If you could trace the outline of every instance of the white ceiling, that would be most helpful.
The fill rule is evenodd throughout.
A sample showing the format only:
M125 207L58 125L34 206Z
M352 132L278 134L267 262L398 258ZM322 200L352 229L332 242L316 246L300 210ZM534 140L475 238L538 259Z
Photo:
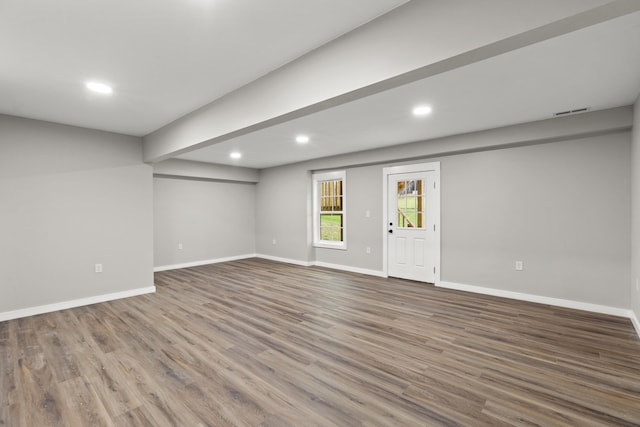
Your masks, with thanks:
M89 0L0 0L0 113L142 136L251 81L402 4L408 0L146 0L124 1ZM83 83L88 80L101 80L114 86L115 96L107 98L87 93Z
M245 135L179 156L184 159L261 168L339 154L550 118L556 112L583 107L597 110L632 104L640 91L640 13L638 12L496 57L330 109ZM410 110L419 103L431 104L434 112L429 117L414 118ZM311 142L302 146L295 143L294 138L299 133L310 135ZM241 160L231 160L228 153L236 150L244 153Z
M0 0L0 113L128 134L143 136L404 3L409 0L139 0L124 2L101 0ZM554 112L587 106L594 110L632 104L640 92L640 11L448 72L181 155L183 159L260 168L549 118ZM115 95L106 97L86 92L84 82L91 79L114 84ZM424 118L411 117L410 109L421 102L432 105L434 114ZM299 132L311 136L310 144L299 145L293 140ZM237 150L244 154L241 160L230 160L229 152Z

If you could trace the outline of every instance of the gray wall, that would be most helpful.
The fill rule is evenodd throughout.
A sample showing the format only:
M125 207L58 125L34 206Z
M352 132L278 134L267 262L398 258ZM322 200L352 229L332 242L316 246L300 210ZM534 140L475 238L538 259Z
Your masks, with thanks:
M346 194L347 222L347 251L319 248L315 248L315 261L348 266L377 271L382 270L382 175L382 166L372 166L353 168L348 169L346 178L347 188ZM371 249L370 254L365 253L367 246ZM367 210L371 216L366 217Z
M629 307L630 179L630 133L626 131L559 142L429 158L413 162L439 160L441 164L442 214L442 280L446 281L624 308ZM382 271L382 168L389 163L347 169L348 250L309 249L309 232L303 219L309 216L309 169L331 168L345 163L344 157L270 169L263 172L257 193L257 247L258 253L306 261L317 261ZM284 246L271 244L271 239L288 232ZM524 260L525 270L517 273L513 267L516 260ZM371 218L365 218L365 210L371 210ZM358 163L350 154L349 163ZM367 246L371 247L371 254L364 253ZM431 150L427 141L423 150ZM412 155L418 149L411 144Z
M630 134L626 133L563 142L456 156L442 159L441 191L442 203L442 279L448 281L617 307L628 307L629 253L630 190L629 169ZM514 271L515 260L524 260L524 271Z
M152 265L153 260L152 197L152 168L143 163L141 139L137 138L32 120L0 115L0 237L0 313L19 309L153 286ZM94 272L95 263L103 264L104 272L100 274Z
M256 203L256 251L261 254L306 262L311 259L312 251L310 245L312 240L310 223L311 219L310 193L311 189L311 174L307 169L298 165L288 167L272 168L261 171L260 180L257 186ZM276 244L272 244L275 238Z
M196 262L255 253L255 184L154 177L154 263L157 268L179 264ZM183 250L178 249L179 242L183 244Z
M631 266L631 307L638 319L640 319L640 281L640 96L634 105L634 123L632 139L632 153L631 157L632 165L632 225L632 243Z

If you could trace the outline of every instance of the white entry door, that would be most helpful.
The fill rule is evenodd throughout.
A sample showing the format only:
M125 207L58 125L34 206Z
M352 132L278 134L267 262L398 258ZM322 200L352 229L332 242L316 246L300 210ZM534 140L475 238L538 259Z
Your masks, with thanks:
M435 283L437 270L439 266L439 205L438 185L439 171L426 170L406 173L391 173L387 175L387 255L388 275L395 277L431 283Z

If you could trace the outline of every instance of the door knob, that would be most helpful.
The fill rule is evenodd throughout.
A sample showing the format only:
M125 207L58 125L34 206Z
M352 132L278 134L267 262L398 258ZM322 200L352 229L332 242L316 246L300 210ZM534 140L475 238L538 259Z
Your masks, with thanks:
M392 234L394 232L392 231L394 230L390 229L389 228L388 233Z

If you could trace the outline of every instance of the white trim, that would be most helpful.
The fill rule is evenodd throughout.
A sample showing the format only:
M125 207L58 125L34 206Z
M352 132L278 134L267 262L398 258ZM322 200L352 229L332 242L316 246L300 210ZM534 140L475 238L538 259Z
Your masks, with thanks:
M347 203L348 205L347 191L346 170L338 170L336 171L312 173L312 219L313 235L312 246L322 248L343 250L347 250ZM320 225L319 221L320 215L319 196L318 184L325 181L334 181L336 180L342 180L342 211L330 213L338 213L342 215L342 234L343 240L339 242L320 240Z
M382 209L383 220L382 225L382 240L383 246L382 251L383 259L382 270L385 277L388 277L388 207L388 178L389 172L392 168L383 168L382 181L382 193L383 191L382 200L383 204Z
M302 266L311 266L314 264L311 262L298 260L286 258L278 257L262 254L256 254L255 257L259 258L273 261L287 263Z
M213 259L170 265L154 267L154 272L157 272L170 270L186 268L200 266L219 263L244 259L252 258L256 257L256 254L243 254L245 255L240 255Z
M434 284L439 284L441 280L441 221L440 168L440 161L433 162L384 167L382 177L382 189L383 193L382 197L383 203L382 209L383 217L382 237L383 247L382 251L383 255L383 277L388 277L388 226L389 221L388 216L388 179L389 175L418 172L428 172L433 171L436 175L435 181L436 185L435 197L437 198L438 207L435 220L436 226L436 240L437 250L435 262L436 270Z
M311 245L315 248L331 249L340 250L347 250L346 244L344 242L338 242L324 241L320 240L322 241L315 242ZM345 230L344 226L342 230Z
M379 277L387 277L382 271L366 269L357 267L353 267L344 265L328 263L317 261L312 263L315 266L350 272L374 276Z
M261 254L257 254L256 257L259 258L273 261L286 263L306 267L315 266L356 273L369 275L379 277L388 277L381 271L361 268L337 264L328 263L319 261L304 261Z
M637 333L639 338L640 338L640 321L633 310L629 310L629 317Z
M440 164L439 160L434 162L402 165L387 167L383 168L383 172L386 174L397 174L419 172L440 171Z
M57 311L104 302L152 293L156 292L156 286L148 286L150 287L141 288L90 297L72 300L56 303L21 309L0 313L0 322L15 319L42 314Z
M631 311L626 309L589 303L581 302L570 300L541 296L479 286L455 283L453 282L442 281L435 286L444 288L500 297L531 302L562 307L587 311L616 316L629 318Z

